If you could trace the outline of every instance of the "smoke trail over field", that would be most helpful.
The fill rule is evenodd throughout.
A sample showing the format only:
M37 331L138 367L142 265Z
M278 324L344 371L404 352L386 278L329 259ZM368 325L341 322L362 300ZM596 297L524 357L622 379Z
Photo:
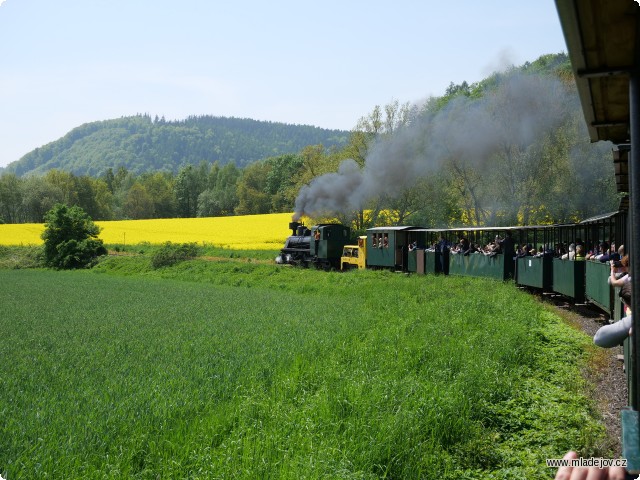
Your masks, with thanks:
M545 76L517 74L500 78L498 87L488 91L479 99L472 99L462 96L456 98L440 111L421 115L410 124L397 130L393 135L377 142L370 148L364 168L360 169L353 160L344 161L337 172L319 176L301 189L296 200L294 217L342 213L364 208L368 201L381 195L393 197L439 167L449 158L458 158L481 166L497 152L510 146L525 148L551 129L558 127L567 111L567 103L571 98L559 80Z

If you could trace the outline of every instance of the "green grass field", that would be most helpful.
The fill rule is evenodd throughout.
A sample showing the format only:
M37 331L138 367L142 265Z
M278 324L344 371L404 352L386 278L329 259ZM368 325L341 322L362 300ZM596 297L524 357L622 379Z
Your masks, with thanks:
M571 447L584 456L608 454L599 450L604 434L590 401L584 395L580 372L589 340L512 285L464 278L419 277L379 272L328 273L251 263L190 261L168 269L151 270L145 257L107 259L92 271L0 270L0 474L9 480L44 478L86 479L337 478L552 478L555 472L545 466L544 459L560 457Z

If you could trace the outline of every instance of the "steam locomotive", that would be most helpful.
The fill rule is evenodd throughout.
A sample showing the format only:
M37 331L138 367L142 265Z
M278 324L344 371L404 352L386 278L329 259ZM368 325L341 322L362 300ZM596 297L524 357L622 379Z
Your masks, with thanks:
M350 239L350 228L340 224L319 224L308 228L301 223L296 221L289 223L289 227L292 231L292 235L287 238L281 252L276 258L276 263L296 265L306 267L312 266L327 270L340 268L340 259L342 255L344 246L348 244Z

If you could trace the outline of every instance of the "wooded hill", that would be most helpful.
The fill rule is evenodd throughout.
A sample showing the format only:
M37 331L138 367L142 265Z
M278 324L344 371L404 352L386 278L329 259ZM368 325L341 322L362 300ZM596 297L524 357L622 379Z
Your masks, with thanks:
M167 121L163 118L152 119L148 114L88 123L74 129L63 137L31 152L6 167L3 172L22 176L26 174L43 174L52 169L62 170L78 175L101 176L111 167L114 171L121 166L133 174L156 171L176 173L183 165L218 162L222 165L229 163L242 167L264 158L298 152L308 145L344 146L348 139L348 132L303 125L296 125L247 119L206 116L190 117L180 121Z

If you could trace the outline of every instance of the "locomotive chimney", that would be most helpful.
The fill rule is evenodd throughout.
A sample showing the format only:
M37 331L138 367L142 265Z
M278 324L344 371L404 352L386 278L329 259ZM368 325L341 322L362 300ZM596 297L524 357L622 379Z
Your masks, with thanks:
M293 230L292 231L292 235L294 235L295 236L297 234L297 230L300 225L301 227L301 223L297 222L298 221L294 221L289 223L289 229Z

